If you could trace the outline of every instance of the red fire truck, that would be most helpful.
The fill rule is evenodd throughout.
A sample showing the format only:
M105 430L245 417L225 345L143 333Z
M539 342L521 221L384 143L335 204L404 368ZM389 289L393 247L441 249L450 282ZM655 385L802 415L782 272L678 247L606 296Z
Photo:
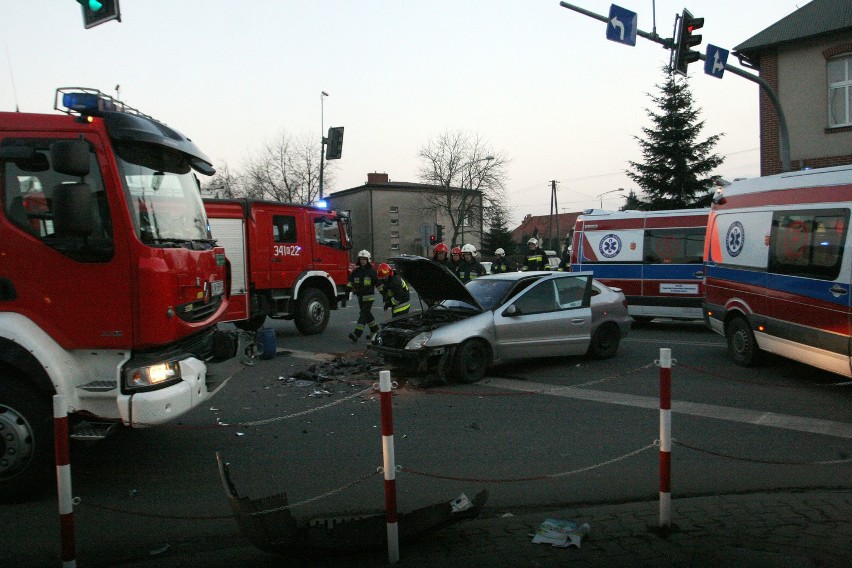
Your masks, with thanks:
M93 89L57 89L54 108L67 114L0 113L0 387L0 501L22 499L42 491L53 475L52 395L63 394L69 411L72 438L92 440L103 437L117 425L141 427L170 422L213 396L240 367L237 333L218 330L215 323L226 310L229 272L225 251L212 240L194 171L208 175L214 173L209 160L192 142L177 131Z
M322 208L255 199L205 199L204 203L214 238L223 245L232 267L231 294L229 308L221 321L232 321L241 329L255 331L262 326L267 316L271 318L293 320L298 330L305 335L321 333L327 325L332 310L346 305L349 259L347 250L351 248L348 216Z

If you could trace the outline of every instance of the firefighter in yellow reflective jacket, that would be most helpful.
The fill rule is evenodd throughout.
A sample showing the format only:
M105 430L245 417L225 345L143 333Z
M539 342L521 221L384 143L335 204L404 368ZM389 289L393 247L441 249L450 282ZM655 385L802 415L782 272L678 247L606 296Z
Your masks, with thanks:
M544 251L538 247L538 242L536 238L531 238L527 241L528 245L528 249L522 268L523 271L540 271L546 269L546 259Z
M392 269L387 263L382 263L379 267L377 271L378 282L377 289L381 294L384 299L384 309L392 308L392 318L396 318L407 314L410 308L410 294L407 283L398 275L394 274Z
M371 309L375 299L374 288L377 283L377 274L371 263L371 253L365 249L358 252L357 265L350 275L347 288L357 296L359 305L359 316L354 331L348 335L350 339L354 344L363 333L365 326L369 326L370 331L367 336L368 342L378 330L379 326L372 313Z
M476 249L472 244L465 244L462 248L462 259L458 266L456 274L461 282L465 284L476 278L485 274L484 267L475 259Z

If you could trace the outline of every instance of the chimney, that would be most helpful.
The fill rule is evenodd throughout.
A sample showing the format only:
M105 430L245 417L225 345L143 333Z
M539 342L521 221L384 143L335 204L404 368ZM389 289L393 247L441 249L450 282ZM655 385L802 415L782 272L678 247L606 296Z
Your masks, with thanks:
M367 182L369 184L385 184L389 183L389 177L387 173L381 173L376 172L372 173L368 173L368 177Z

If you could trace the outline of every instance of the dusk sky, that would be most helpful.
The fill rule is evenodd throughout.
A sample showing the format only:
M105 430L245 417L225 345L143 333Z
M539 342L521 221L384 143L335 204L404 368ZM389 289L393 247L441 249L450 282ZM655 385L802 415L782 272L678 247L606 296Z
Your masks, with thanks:
M73 86L98 88L125 101L190 136L218 166L226 163L233 172L283 132L321 136L321 91L330 93L324 102L324 126L345 126L343 157L335 163L336 181L325 193L363 185L369 172L386 172L392 181L417 182L419 148L445 131L461 131L483 138L490 148L509 157L508 207L513 227L527 214L541 215L550 212L550 180L557 180L559 212L599 207L603 191L637 188L623 173L630 160L642 160L635 137L650 123L645 109L656 109L647 94L655 94L670 52L640 36L634 48L606 40L606 24L560 6L558 0L259 0L227 3L196 0L121 0L122 20L84 30L79 5L73 0L0 0L0 111L52 112L55 88ZM724 133L715 151L727 159L716 173L727 179L759 176L758 85L728 73L721 81L703 73L703 61L690 65L690 86L706 125L701 137ZM789 0L622 0L618 5L638 13L638 29L649 33L655 28L652 6L656 3L656 30L661 37L671 37L675 15L685 7L704 19L702 53L710 43L730 50L808 2ZM601 0L576 0L571 3L606 17L612 3ZM603 196L604 208L616 208L624 202L616 192Z

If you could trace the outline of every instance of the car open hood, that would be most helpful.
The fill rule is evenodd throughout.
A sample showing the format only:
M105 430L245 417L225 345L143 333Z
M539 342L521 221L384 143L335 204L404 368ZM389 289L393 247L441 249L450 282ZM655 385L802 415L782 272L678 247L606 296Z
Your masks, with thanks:
M466 288L462 282L444 265L419 256L404 255L390 258L389 261L400 275L413 287L421 299L430 307L441 300L455 300L467 303L482 310L481 306Z

